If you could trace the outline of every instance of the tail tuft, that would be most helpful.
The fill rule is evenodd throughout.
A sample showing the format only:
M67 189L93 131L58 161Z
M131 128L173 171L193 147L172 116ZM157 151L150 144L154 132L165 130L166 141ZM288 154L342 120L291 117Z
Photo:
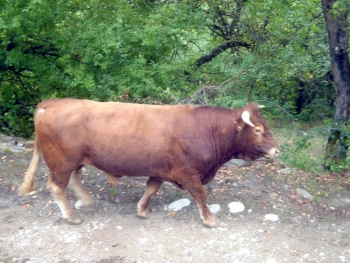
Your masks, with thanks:
M35 184L35 179L36 175L38 172L40 161L40 148L37 140L35 137L34 144L33 156L30 165L27 172L26 172L24 181L22 184L19 189L19 195L27 195L31 192L33 191Z

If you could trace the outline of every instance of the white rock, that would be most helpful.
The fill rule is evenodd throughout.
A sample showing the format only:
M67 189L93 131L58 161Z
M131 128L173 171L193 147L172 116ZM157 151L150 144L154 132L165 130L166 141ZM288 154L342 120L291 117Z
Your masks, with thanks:
M271 258L267 260L266 263L277 263L277 260L273 258Z
M228 204L228 206L230 210L231 213L238 213L244 211L245 208L243 204L239 202L232 202Z
M305 254L301 257L304 259L305 259L309 258L310 254Z
M220 211L220 205L218 204L210 204L212 205L207 205L211 213L215 214Z
M70 235L66 235L64 236L65 242L66 243L70 243L75 242L78 238L77 234L75 233L73 233L73 234L69 236Z
M168 209L171 211L176 211L174 212L181 210L182 208L187 206L190 205L190 200L185 198L183 199L182 199L175 201L168 206Z
M274 221L278 221L279 219L277 215L273 214L268 214L264 216L265 220Z
M341 261L342 262L346 262L345 258L346 260L345 256L339 256L339 257Z
M81 201L83 200L78 200L75 205L75 208L79 210L81 207L83 202Z

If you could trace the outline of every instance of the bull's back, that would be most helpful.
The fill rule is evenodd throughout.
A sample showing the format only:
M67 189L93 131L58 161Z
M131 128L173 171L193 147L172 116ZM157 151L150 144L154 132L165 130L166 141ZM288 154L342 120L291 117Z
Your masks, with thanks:
M186 145L179 143L180 138L185 137L191 133L195 127L192 111L194 107L182 106L157 106L112 102L104 103L85 100L63 99L45 101L38 105L36 113L36 130L42 149L44 157L48 163L57 162L57 155L63 156L63 160L70 160L79 164L88 163L113 174L142 175L148 175L155 172L154 169L161 170L167 168L174 154L181 155Z

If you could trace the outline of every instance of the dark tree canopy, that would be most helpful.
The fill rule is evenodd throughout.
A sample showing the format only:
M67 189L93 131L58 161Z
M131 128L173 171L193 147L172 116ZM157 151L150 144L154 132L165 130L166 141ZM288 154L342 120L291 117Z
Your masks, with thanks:
M1 2L0 23L0 131L27 137L32 136L32 115L35 105L44 98L65 97L86 98L103 101L111 100L147 103L179 103L207 85L218 87L207 97L208 103L228 107L240 106L248 101L263 100L279 105L302 120L318 120L333 114L333 103L337 94L333 82L335 75L329 73L331 68L321 2L317 0L297 1L262 0L162 1L91 0L83 1L74 0L60 1L6 0ZM277 116L281 113L271 111Z

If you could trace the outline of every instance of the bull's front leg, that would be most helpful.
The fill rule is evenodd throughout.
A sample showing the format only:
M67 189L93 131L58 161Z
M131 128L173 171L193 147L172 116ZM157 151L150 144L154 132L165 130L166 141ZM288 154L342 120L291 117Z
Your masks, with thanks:
M146 185L146 189L143 195L137 205L137 216L142 219L144 219L149 218L148 207L150 200L151 196L155 194L158 191L161 186L163 182L163 181L150 177L147 182Z
M180 183L184 186L184 187L191 195L195 200L197 203L199 210L201 219L203 220L203 224L208 227L211 228L215 228L219 226L218 222L217 222L215 217L210 211L206 204L207 194L198 176L194 176L187 180Z

